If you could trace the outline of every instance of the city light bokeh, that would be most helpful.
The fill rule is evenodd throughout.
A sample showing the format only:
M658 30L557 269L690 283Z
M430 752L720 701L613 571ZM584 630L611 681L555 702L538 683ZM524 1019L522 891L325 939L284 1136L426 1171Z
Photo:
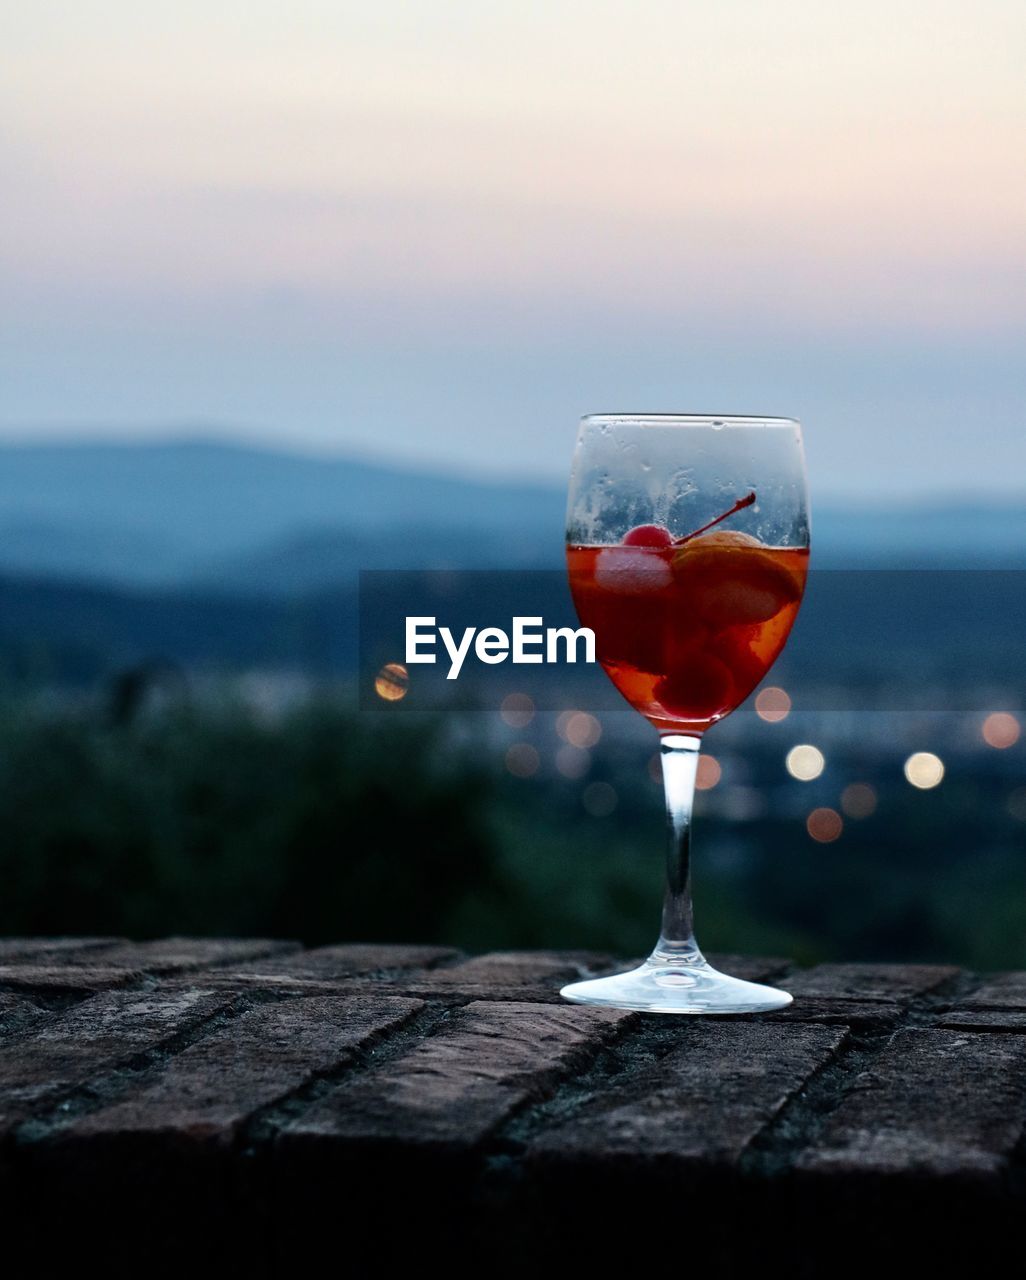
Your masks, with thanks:
M817 778L822 774L825 767L825 757L818 747L810 744L799 744L792 748L787 754L785 762L788 772L796 779L807 783Z
M909 756L904 765L904 775L912 786L922 790L928 790L938 786L944 778L945 768L939 756L932 752L920 751Z

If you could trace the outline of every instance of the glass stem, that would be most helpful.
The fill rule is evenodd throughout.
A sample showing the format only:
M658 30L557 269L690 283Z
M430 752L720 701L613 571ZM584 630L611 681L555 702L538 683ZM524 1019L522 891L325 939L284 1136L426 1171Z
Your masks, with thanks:
M680 963L705 964L694 936L690 870L690 839L695 788L701 740L698 736L669 733L660 736L660 752L665 794L667 821L667 878L660 939L649 960L650 964Z

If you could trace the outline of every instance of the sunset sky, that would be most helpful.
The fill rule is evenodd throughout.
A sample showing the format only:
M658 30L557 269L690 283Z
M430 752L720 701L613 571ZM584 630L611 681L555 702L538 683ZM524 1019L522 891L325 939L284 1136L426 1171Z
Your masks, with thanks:
M477 472L564 477L577 416L587 411L633 408L788 414L804 419L814 483L830 494L1026 491L1026 6L1018 0L871 0L840 6L816 0L544 0L244 0L0 0L0 265L3 293L0 434L9 439L166 435L179 429Z

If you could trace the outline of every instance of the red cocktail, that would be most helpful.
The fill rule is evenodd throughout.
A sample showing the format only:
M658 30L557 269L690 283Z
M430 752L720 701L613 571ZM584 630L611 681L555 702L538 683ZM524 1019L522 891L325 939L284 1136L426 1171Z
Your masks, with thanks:
M766 546L743 532L717 530L671 543L667 533L664 545L638 545L638 540L615 546L567 545L571 593L581 622L596 633L596 654L607 674L629 703L663 731L701 732L734 709L758 685L783 648L798 611L807 578L808 548Z
M705 731L739 705L763 679L785 645L801 604L808 571L809 519L800 424L791 419L696 415L602 414L581 419L568 496L566 545L570 585L579 620L594 632L596 656L619 692L659 731L668 831L666 888L659 939L648 959L630 971L571 982L560 991L570 1001L655 1012L689 1014L758 1012L782 1008L792 1000L788 993L719 972L703 957L694 934L690 888L690 832L698 762Z

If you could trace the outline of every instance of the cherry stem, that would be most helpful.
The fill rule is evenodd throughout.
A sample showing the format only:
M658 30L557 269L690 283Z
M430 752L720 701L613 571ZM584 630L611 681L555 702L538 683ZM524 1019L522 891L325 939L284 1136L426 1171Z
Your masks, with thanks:
M682 537L675 539L672 545L679 546L698 536L735 513L753 504L756 500L756 491L750 491L746 496L738 500L727 510L696 530Z

